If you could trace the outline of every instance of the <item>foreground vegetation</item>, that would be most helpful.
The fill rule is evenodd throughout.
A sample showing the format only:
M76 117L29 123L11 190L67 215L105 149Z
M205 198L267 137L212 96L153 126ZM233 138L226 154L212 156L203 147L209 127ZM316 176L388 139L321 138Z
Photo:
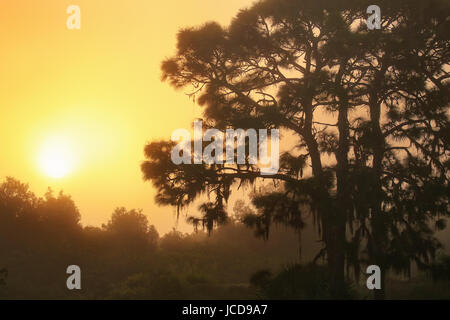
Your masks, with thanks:
M83 227L80 223L80 214L70 197L62 193L56 196L50 190L42 199L30 192L27 186L9 177L0 187L0 269L5 268L4 272L0 272L0 294L2 299L326 299L330 297L327 284L329 274L325 265L299 265L299 252L298 234L284 227L272 229L270 240L263 241L254 237L245 226L235 219L220 227L210 236L202 232L183 234L175 230L161 237L141 211L117 208L108 222L101 227ZM449 298L450 279L443 279L442 275L450 275L449 258L442 258L441 262L435 264L433 269L436 282L422 274L411 280L389 280L388 285L393 288L391 298ZM80 265L82 272L82 291L69 291L66 287L66 267L73 264ZM313 231L304 231L302 261L312 261L318 246ZM348 298L371 298L370 292L355 283L348 283Z

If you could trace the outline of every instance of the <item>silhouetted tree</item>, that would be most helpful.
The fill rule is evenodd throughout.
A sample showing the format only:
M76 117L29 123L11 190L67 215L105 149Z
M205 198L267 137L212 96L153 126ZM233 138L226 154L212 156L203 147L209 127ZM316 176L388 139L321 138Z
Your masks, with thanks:
M349 163L351 172L347 177L346 190L351 196L349 225L353 239L347 246L348 266L354 262L355 271L359 272L360 252L364 253L362 258L366 263L380 265L382 272L382 290L375 292L377 298L384 298L384 276L389 269L410 274L412 261L423 268L434 256L440 245L434 237L434 227L438 230L445 228L443 217L449 216L449 161L449 146L448 142L449 122L448 114L450 49L448 32L450 7L447 1L411 2L394 1L377 3L383 10L382 30L366 37L361 43L360 50L350 71L360 75L359 90L363 95L361 103L369 117L360 116L351 118L349 142L353 156Z
M82 229L80 222L81 216L79 211L71 197L65 194L61 191L56 198L53 193L53 192L50 188L40 201L36 210L39 217L40 228L43 233L41 238L44 239L44 234L48 243L58 244L63 247L66 247L73 243L75 238L80 236Z
M213 230L214 224L219 225L223 225L228 221L228 217L226 212L224 208L220 205L216 205L215 203L208 202L200 205L198 209L202 214L202 218L197 218L193 216L188 217L187 221L191 223L194 227L197 232L200 223L204 229L208 230L209 234Z
M176 88L191 86L199 104L205 106L204 119L206 126L224 130L228 128L281 128L285 134L285 142L294 146L281 157L281 171L271 177L263 176L256 165L174 165L169 155L174 143L162 141L151 143L144 149L148 160L142 166L145 178L152 181L158 191L156 202L165 205L187 206L204 194L214 194L216 208L223 211L233 186L257 183L261 178L283 182L284 193L266 195L255 202L262 210L257 221L268 230L274 219L291 220L300 225L302 211L313 212L323 241L331 275L331 293L333 297L343 297L345 284L345 265L353 266L358 277L361 262L377 264L383 268L383 278L388 269L408 270L412 261L425 265L439 245L432 235L431 222L448 215L448 77L449 52L448 25L449 4L445 1L381 1L377 4L383 9L381 30L368 31L365 23L368 1L264 0L238 14L228 28L212 23L179 31L176 55L162 63L163 78ZM334 156L329 162L325 162L325 154ZM205 223L210 230L213 223Z
M112 215L110 221L104 227L112 236L117 242L127 250L133 250L137 248L156 248L157 242L159 237L158 233L153 225L149 225L147 217L142 212L142 210L134 210L136 209L128 210L123 207L116 209Z
M195 233L185 234L174 230L157 241L156 235L141 212L137 210L118 209L104 228L79 226L78 211L69 196L62 194L57 197L48 192L45 198L38 198L28 191L24 184L10 178L1 189L4 203L10 208L27 208L26 223L18 223L17 218L12 218L11 230L0 229L1 244L0 257L0 283L4 282L6 275L1 268L6 267L9 272L6 286L0 284L0 298L12 299L99 299L112 298L135 299L243 299L255 298L259 294L266 298L329 298L329 272L325 266L296 266L279 271L280 267L296 261L296 248L292 244L298 240L294 231L283 226L271 226L270 238L265 244L256 239L239 220L250 213L251 207L236 202L237 215L229 218L226 225L218 224L211 235L201 231ZM444 258L427 269L440 283L422 282L420 297L424 298L431 297L444 298L448 296L448 284L445 279L448 272L448 259ZM87 289L80 292L68 291L65 287L67 265L76 263L81 266L83 273L83 286ZM319 247L313 230L305 229L305 255L311 260ZM402 283L402 298L417 297L416 286L412 283ZM256 206L257 214L270 213L271 200L267 205ZM146 236L155 239L159 250L153 250L152 241L145 241ZM264 195L270 197L276 189L264 188ZM274 217L278 216L281 203L274 207ZM281 214L281 223L290 222ZM251 274L252 287L246 286ZM36 199L32 201L17 201L17 199ZM263 267L266 271L254 274ZM3 212L1 217L12 216ZM22 203L12 207L11 203Z
M245 286L248 276L262 266L273 269L295 257L295 250L288 245L295 236L292 231L273 229L270 241L265 244L261 243L250 234L243 225L234 221L226 225L220 225L214 234L209 237L203 232L184 234L174 231L159 239L155 228L149 225L147 218L138 210L116 209L107 225L102 228L80 225L80 214L75 204L69 196L63 193L56 195L49 190L41 199L31 192L26 184L10 178L0 184L2 210L0 217L5 224L0 225L0 297L10 299L61 299L150 298L154 299L171 298L245 298L253 297L251 290ZM66 290L66 267L72 264L78 264L83 270L83 286L87 289L80 292ZM5 279L4 266L8 271L7 286L1 285ZM239 282L238 288L232 287Z
M40 200L30 191L28 185L8 176L5 181L0 186L0 251L12 250L19 245L30 245L34 243L34 239L33 234L39 224L39 217L36 212ZM16 231L21 229L21 233Z

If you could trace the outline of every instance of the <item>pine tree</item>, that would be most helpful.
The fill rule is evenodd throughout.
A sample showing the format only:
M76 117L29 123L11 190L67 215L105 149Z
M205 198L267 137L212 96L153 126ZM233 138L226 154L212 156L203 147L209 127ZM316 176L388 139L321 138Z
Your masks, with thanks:
M152 181L158 192L156 199L159 204L186 207L204 194L213 195L215 200L203 207L204 216L191 222L202 222L211 231L215 222L224 221L225 205L234 186L253 185L266 178L282 184L282 191L253 199L259 211L254 217L247 217L247 223L268 230L271 224L281 220L299 228L305 208L315 216L330 270L331 295L337 298L343 296L346 265L354 268L358 278L362 262L381 265L384 273L393 267L396 271L408 269L411 261L425 264L439 245L432 236L431 221L443 225L442 217L448 216L448 77L449 51L447 30L449 5L444 1L418 2L382 1L382 30L368 30L365 22L368 1L352 1L266 0L239 12L228 28L212 23L179 31L176 55L162 63L163 79L176 88L192 87L191 94L204 109L204 121L207 125L224 131L229 128L281 129L284 137L282 143L294 146L280 157L280 172L272 176L263 176L256 165L231 165L222 164L176 165L171 162L170 152L174 143L162 141L150 143L145 150L148 160L142 166L145 178ZM376 296L383 298L383 291Z

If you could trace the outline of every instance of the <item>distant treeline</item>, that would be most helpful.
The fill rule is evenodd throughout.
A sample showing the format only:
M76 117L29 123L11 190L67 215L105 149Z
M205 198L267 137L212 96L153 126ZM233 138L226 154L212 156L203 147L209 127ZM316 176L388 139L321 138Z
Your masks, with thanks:
M262 267L275 270L284 264L298 263L298 237L293 231L283 228L274 231L270 241L264 242L254 237L244 225L232 221L219 229L211 237L203 232L184 234L174 230L161 238L142 212L137 210L116 209L108 222L101 227L83 227L80 222L80 213L72 199L62 192L56 195L50 190L41 199L30 191L27 185L9 177L0 187L0 269L5 268L5 284L1 290L2 298L91 298L95 299L112 298L227 298L236 296L251 297L254 293L247 290L248 278ZM70 265L80 265L82 273L82 291L72 292L66 288L66 268ZM238 293L231 293L227 291L234 290Z
M326 280L327 272L325 266L299 265L299 235L292 229L278 227L271 230L271 238L267 241L256 238L250 230L236 219L232 219L209 236L203 232L184 234L175 230L161 237L142 212L138 210L116 209L108 222L101 227L83 227L80 222L80 214L73 200L62 192L55 196L50 189L42 199L32 193L27 185L9 177L0 187L0 298L5 299L242 299L267 298L327 298ZM301 243L303 261L311 261L320 247L313 232L305 228ZM81 267L82 290L69 291L66 286L66 270L69 265L77 265ZM353 284L348 297L364 297ZM450 293L437 286L433 292L441 297ZM441 275L447 272L443 263L435 273ZM432 280L427 280L427 287L433 288ZM431 294L420 289L419 294ZM438 279L443 286L449 283ZM411 294L402 292L403 296Z

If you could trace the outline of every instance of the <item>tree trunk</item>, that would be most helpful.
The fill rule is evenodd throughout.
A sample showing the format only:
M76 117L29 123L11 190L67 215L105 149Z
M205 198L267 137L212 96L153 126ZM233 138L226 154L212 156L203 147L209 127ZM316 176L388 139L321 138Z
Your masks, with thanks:
M351 214L352 207L351 194L351 187L349 179L350 174L349 169L349 162L348 157L350 142L348 115L348 97L341 83L346 61L344 59L341 63L340 69L335 80L335 85L341 89L338 94L339 102L338 124L339 138L339 144L335 153L337 162L336 169L336 182L337 186L336 205L336 209L333 213L331 222L334 230L332 239L333 247L329 254L333 256L332 283L332 290L333 298L341 299L346 298L345 285L345 254L346 232L346 223L348 218Z
M378 91L374 90L371 95L369 103L370 103L370 112L372 128L373 142L373 162L372 166L374 183L374 191L372 203L372 216L371 223L373 242L373 258L374 264L379 266L381 271L381 290L375 290L374 297L377 300L381 300L385 299L385 288L386 266L384 261L387 237L388 237L384 214L382 208L383 197L382 182L382 163L384 155L385 143L382 131L380 126L381 108L378 98ZM377 77L376 84L381 78L381 73Z
M345 227L340 226L336 227L336 226L331 228L330 236L327 245L328 264L330 271L330 291L332 299L345 299L345 253L342 239L345 238Z

